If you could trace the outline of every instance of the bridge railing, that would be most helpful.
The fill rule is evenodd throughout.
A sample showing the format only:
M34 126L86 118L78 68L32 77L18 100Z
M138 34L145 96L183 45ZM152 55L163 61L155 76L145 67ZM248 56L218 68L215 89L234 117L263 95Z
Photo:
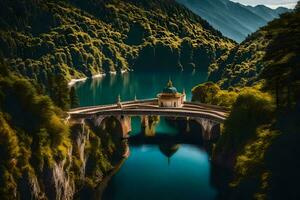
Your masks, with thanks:
M205 108L210 108L221 111L225 112L229 112L231 110L228 108L216 105L208 104L206 104L198 102L184 102L184 105L198 106L207 107Z
M141 106L137 107L128 107L120 109L121 108L115 108L107 110L98 110L90 112L80 113L77 114L82 115L107 115L105 114L110 113L112 114L116 112L133 112L135 113L144 112L153 113L151 112L160 113L170 113L172 112L173 114L178 113L205 113L208 115L212 115L217 116L221 118L226 118L228 113L226 112L219 111L206 109L204 108L193 109L189 108L174 108L160 107L144 106Z
M223 107L215 105L201 103L199 102L184 102L184 105L189 105L202 106L204 107L216 109L221 111L225 111L225 112L230 110L230 109ZM88 109L101 108L115 107L118 104L110 104L106 105L103 105L87 106L71 109L70 112L82 110ZM137 100L127 101L121 102L122 105L126 105L135 104L141 103L154 102L158 100L157 98L154 98L152 99Z
M71 109L69 112L74 112L82 110L90 109L93 110L91 109L104 108L110 108L110 107L112 108L117 106L117 103L113 104L101 105L88 106L80 107ZM135 104L141 103L154 102L158 100L157 98L152 98L154 99L137 100L127 101L121 102L122 105L126 105Z
M155 110L161 110L161 111L173 109L171 110L176 111L180 111L185 112L183 111L190 112L205 112L215 114L221 116L227 116L228 112L225 111L221 109L210 108L203 106L196 105L192 104L188 106L186 105L182 107L160 107L157 105L151 105L143 104L141 105L127 105L122 107L122 110L138 110L142 109Z
M213 113L205 111L184 111L169 109L168 111L167 109L159 110L141 109L137 110L125 109L126 110L120 109L115 109L113 110L104 110L100 112L94 113L80 113L72 114L72 118L85 118L97 116L108 116L121 115L136 116L151 115L156 116L154 115L173 117L182 117L201 118L205 118L222 123L226 118L226 116L215 113Z

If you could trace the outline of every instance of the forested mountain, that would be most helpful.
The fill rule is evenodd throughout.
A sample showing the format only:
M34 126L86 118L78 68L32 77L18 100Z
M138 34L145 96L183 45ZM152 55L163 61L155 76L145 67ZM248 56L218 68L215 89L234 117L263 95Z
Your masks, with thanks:
M0 58L0 195L1 199L73 199L74 195L80 195L83 193L88 196L94 193L94 189L113 168L115 162L121 158L123 149L120 145L120 140L118 135L119 127L108 125L115 122L107 121L108 129L114 133L109 135L107 130L94 130L92 126L77 124L65 123L66 114L60 108L56 107L48 96L42 94L36 84L12 73L6 63ZM87 173L84 169L88 169Z
M199 70L207 71L207 67L235 44L232 40L225 38L205 21L174 1L170 0L161 1L157 0L127 0L123 1L105 0L94 1L90 0L63 0L59 1L47 0L2 0L0 4L0 25L1 29L0 36L0 46L2 53L12 69L22 75L37 80L46 85L50 76L60 74L68 79L94 75L99 73L112 72L124 70L177 70L191 70L195 68Z
M267 24L267 23L275 18L279 17L279 15L288 11L287 8L280 7L276 9L272 9L262 5L254 6L256 7L249 6L245 6L241 4L233 2L229 0L178 0L176 1L184 5L198 15L209 22L213 27L220 31L226 36L233 39L238 42L242 42L248 35L256 31L261 27Z
M300 195L297 184L300 176L299 169L300 164L298 159L300 155L299 146L300 138L299 134L300 130L299 122L300 110L300 59L299 55L300 49L300 2L298 2L296 9L292 12L283 15L247 38L245 41L230 51L230 53L221 57L216 64L212 65L212 71L209 78L217 83L211 82L199 85L193 89L193 100L230 107L232 111L224 124L223 133L214 150L213 161L223 166L225 165L233 171L232 175L218 187L222 188L221 199L299 199Z
M282 17L271 22L266 26L254 33L243 42L233 49L227 55L223 55L216 63L211 66L212 71L210 75L209 79L215 81L219 81L221 87L226 88L233 86L237 86L241 87L245 86L249 86L263 78L277 79L279 85L283 88L287 87L291 83L299 79L299 67L300 59L299 55L300 49L300 15L299 11L293 11L295 12L283 14Z

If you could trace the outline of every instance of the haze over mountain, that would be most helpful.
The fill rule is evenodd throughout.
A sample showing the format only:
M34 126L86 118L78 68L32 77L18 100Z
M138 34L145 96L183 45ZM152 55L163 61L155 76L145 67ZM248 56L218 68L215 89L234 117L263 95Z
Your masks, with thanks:
M285 7L290 9L294 9L297 2L297 0L232 0L230 1L241 3L241 4L254 6L259 5L264 5L271 8Z
M215 63L210 66L212 70L210 72L209 80L214 81L218 81L222 88L237 87L243 87L248 86L262 79L262 77L268 77L272 82L276 78L280 77L280 87L283 88L288 86L293 88L293 90L299 89L300 84L295 81L300 79L300 58L297 52L300 51L300 11L299 6L295 11L284 14L279 18L272 21L254 33L245 40L230 51L229 54L225 54ZM291 85L295 83L295 87Z
M282 7L276 9L272 9L263 5L259 5L254 7L250 6L247 6L227 0L216 0L212 1L208 0L176 0L177 2L182 4L201 17L206 20L215 28L220 31L226 36L235 40L239 42L243 41L248 35L254 32L281 14L290 10Z

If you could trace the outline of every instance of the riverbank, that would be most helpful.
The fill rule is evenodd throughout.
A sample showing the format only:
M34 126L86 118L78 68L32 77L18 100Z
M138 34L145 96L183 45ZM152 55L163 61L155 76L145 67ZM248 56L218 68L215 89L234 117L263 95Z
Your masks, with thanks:
M107 187L109 182L114 175L118 172L124 163L126 161L127 157L124 157L114 168L107 176L105 176L101 182L97 187L96 192L96 196L95 194L96 198L94 199L103 199L103 196L105 191Z
M68 86L71 87L75 85L75 84L80 82L84 82L89 79L92 79L101 78L109 74L110 75L116 75L117 73L117 71L111 71L108 73L99 73L94 75L90 77L80 78L76 79L72 79L68 82ZM123 74L129 72L129 70L122 70L121 69L120 74Z

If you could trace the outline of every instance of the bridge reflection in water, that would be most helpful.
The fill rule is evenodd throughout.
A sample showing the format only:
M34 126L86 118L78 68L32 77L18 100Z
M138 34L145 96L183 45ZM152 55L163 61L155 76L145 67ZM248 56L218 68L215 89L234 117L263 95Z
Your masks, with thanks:
M116 136L120 141L125 142L122 155L128 158L129 152L136 147L142 145L158 146L159 151L166 156L166 164L184 170L175 158L179 156L181 160L185 161L189 155L183 156L182 151L186 153L187 146L189 150L191 148L186 145L193 144L197 148L204 148L199 145L202 141L204 144L208 141L216 140L220 135L220 126L225 120L228 115L228 111L221 107L197 103L188 102L184 102L181 107L160 107L158 104L158 99L150 99L146 100L138 100L110 105L83 107L70 110L68 119L70 123L87 124L94 130L100 130L110 134L116 134L116 132L121 132ZM174 135L162 134L156 131L157 126L163 118L169 123L176 126L180 130L178 134ZM139 118L141 129L140 134L134 135L129 135L132 131L132 118ZM99 195L101 196L107 184L112 176L119 170L118 166L110 175L105 178L104 184L99 187ZM127 160L133 159L138 155L132 155ZM195 171L188 177L194 177ZM121 138L130 138L127 140L121 140ZM196 191L200 190L197 184ZM109 130L113 127L115 128L114 131ZM204 146L205 150L210 150ZM194 163L195 158L191 158ZM115 126L109 125L115 123ZM158 156L153 159L159 159ZM183 192L188 190L182 189ZM149 178L150 182L153 179ZM202 157L196 158L198 160ZM174 178L180 178L180 176L176 177ZM171 162L171 156L173 159ZM201 174L201 177L205 176Z
M190 121L194 121L201 125L202 129L201 133L203 140L208 141L215 139L220 136L220 124L223 123L228 115L228 110L222 107L204 104L189 102L184 102L181 107L160 107L158 104L158 99L149 99L145 100L138 100L126 102L120 102L116 104L110 105L92 106L73 109L68 112L69 116L68 120L74 123L84 123L87 121L93 124L94 127L101 127L103 120L112 116L120 122L122 129L122 138L128 138L131 131L131 117L136 116L140 117L145 136L151 136L153 133L153 128L157 120L153 116L169 117L167 118L175 120L179 119L186 121L186 131L189 132L190 126Z

